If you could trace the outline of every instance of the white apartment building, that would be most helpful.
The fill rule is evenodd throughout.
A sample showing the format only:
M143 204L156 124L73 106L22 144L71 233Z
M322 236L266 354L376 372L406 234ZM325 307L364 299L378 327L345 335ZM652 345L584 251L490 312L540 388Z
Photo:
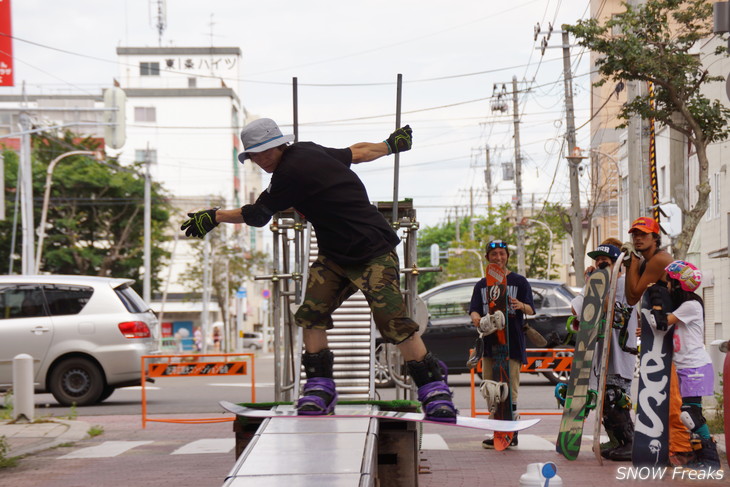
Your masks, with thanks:
M239 47L117 47L119 76L115 83L126 92L126 143L118 150L107 148L109 154L117 156L123 164L149 161L151 179L166 188L175 209L169 222L167 249L173 254L171 266L161 271L165 304L159 295L153 296L151 305L162 317L173 333L183 326L190 332L204 321L201 315L203 308L199 292L192 294L180 284L179 277L189 263L202 258L193 252L192 241L181 235L180 226L188 211L218 206L231 208L252 202L261 191L261 171L252 164L241 165L236 158L240 147L239 132L246 119L238 90L242 59ZM82 109L103 107L102 93L97 96L75 95L28 95L24 99L16 95L0 96L0 107L20 107L22 101L34 117L34 123L50 127L61 124L78 133L103 137L102 112ZM266 324L262 295L267 286L264 282L252 281L244 284L237 295L246 294L246 299L231 299L228 314L235 326L236 306L245 306L243 322L230 330L229 337L237 336L239 331L254 331L254 325ZM242 225L225 229L230 242L245 250L264 250L265 231ZM1 110L0 133L15 133L17 113ZM213 323L222 320L222 311L214 301L209 306L208 333ZM66 107L69 111L43 111L49 107Z

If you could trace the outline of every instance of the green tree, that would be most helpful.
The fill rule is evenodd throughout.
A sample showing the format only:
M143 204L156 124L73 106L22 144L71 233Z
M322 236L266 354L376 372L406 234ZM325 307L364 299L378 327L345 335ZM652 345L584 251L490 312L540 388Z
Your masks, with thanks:
M487 212L484 216L472 219L464 218L439 225L422 229L419 234L418 255L418 267L430 267L430 246L434 243L438 244L441 251L448 252L446 260L441 262L444 271L440 273L423 273L418 276L418 291L422 292L442 283L464 278L484 276L486 263L483 257L486 243L495 239L502 239L510 245L512 258L510 267L516 271L516 237L515 226L510 217L513 211L511 205L504 204ZM548 230L537 223L526 229L525 249L526 265L526 277L545 278L550 247L550 236ZM542 211L532 219L540 221L548 225L553 233L553 244L560 242L567 236L563 218L568 212L558 204L546 203ZM460 241L456 242L456 232L457 224L459 229ZM558 275L554 271L549 277L553 278Z
M47 273L108 276L136 279L135 288L141 292L141 275L144 257L144 175L140 164L124 167L114 158L101 162L86 156L70 156L62 160L54 170L40 270ZM73 150L97 150L99 141L89 138L81 138L67 131L59 138L48 136L35 136L32 140L32 159L34 202L34 222L39 223L48 164L57 156ZM5 194L12 196L5 201L8 209L6 220L0 222L0 263L11 265L16 273L20 267L20 246L22 242L19 227L13 228L18 165L17 154L5 150ZM169 215L169 204L160 184L152 183L152 256L151 282L153 291L159 287L158 271L169 255L160 245ZM15 248L10 249L15 229ZM16 226L21 221L17 214Z
M625 125L631 116L637 115L668 126L685 136L695 149L698 161L699 183L697 189L698 198L694 206L683 208L683 230L674 243L674 256L681 259L685 257L696 228L708 207L710 191L707 145L728 138L728 118L730 111L717 100L710 100L702 93L703 85L723 81L722 77L710 76L697 52L701 42L713 37L713 4L704 0L648 0L645 4L634 6L624 3L625 11L602 24L596 19L580 21L575 25L564 25L564 29L573 34L581 45L600 55L595 66L604 79L596 84L600 86L608 80L651 82L655 88L655 103L653 107L648 95L635 98L624 105L619 114ZM715 55L727 56L727 49L723 46L716 49Z
M269 259L265 253L256 251L243 250L238 243L229 243L226 226L220 226L208 234L210 249L209 257L212 295L221 310L226 310L226 296L232 296L238 288L253 277L254 273L261 270ZM189 290L192 294L199 295L202 288L204 264L205 241L197 240L192 245L194 254L197 258L186 266L186 270L180 278L179 282ZM228 313L223 312L223 320L228 330Z

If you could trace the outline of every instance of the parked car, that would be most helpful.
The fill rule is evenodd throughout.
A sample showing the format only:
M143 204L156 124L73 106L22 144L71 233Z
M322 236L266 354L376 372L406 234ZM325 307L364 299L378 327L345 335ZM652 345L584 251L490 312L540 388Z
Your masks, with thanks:
M158 320L150 308L131 286L134 280L83 276L42 275L38 276L0 276L0 389L7 389L12 386L13 357L22 353L32 355L35 387L37 392L50 392L62 406L83 406L98 403L109 397L116 388L139 384L141 375L141 356L159 353L157 344Z
M445 283L419 294L428 308L429 320L422 338L429 350L447 365L450 375L469 372L466 362L470 348L472 348L478 334L469 316L468 311L473 290L478 278L470 278ZM528 279L532 289L536 315L527 316L527 323L539 332L547 341L546 348L573 348L563 343L567 336L566 322L571 313L570 302L577 294L565 284L546 280ZM382 386L393 385L386 368L376 364L376 383ZM541 373L553 383L567 380L568 374L553 371ZM383 346L376 347L376 361L381 361ZM527 348L536 348L534 344L527 338Z
M253 350L263 350L264 340L263 333L257 332L243 332L243 340L242 344L243 348L247 348Z

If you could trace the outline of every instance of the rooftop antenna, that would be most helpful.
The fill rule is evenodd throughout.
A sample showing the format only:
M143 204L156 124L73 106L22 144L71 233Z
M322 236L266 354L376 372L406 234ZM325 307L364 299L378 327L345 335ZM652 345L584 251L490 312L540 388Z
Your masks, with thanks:
M209 24L210 30L209 34L210 40L210 46L213 47L214 45L214 25L217 23L213 21L214 15L212 12L210 15L210 20Z
M158 43L161 48L162 42L162 38L164 31L166 28L166 0L150 0L153 7L156 3L155 26L158 32Z

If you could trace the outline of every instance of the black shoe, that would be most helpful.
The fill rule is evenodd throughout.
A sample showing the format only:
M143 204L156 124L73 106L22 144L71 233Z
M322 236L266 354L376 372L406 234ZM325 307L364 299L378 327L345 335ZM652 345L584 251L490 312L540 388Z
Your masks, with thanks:
M631 461L633 443L631 442L606 451L608 455L604 457L614 461ZM604 456L603 453L602 451L602 456Z

